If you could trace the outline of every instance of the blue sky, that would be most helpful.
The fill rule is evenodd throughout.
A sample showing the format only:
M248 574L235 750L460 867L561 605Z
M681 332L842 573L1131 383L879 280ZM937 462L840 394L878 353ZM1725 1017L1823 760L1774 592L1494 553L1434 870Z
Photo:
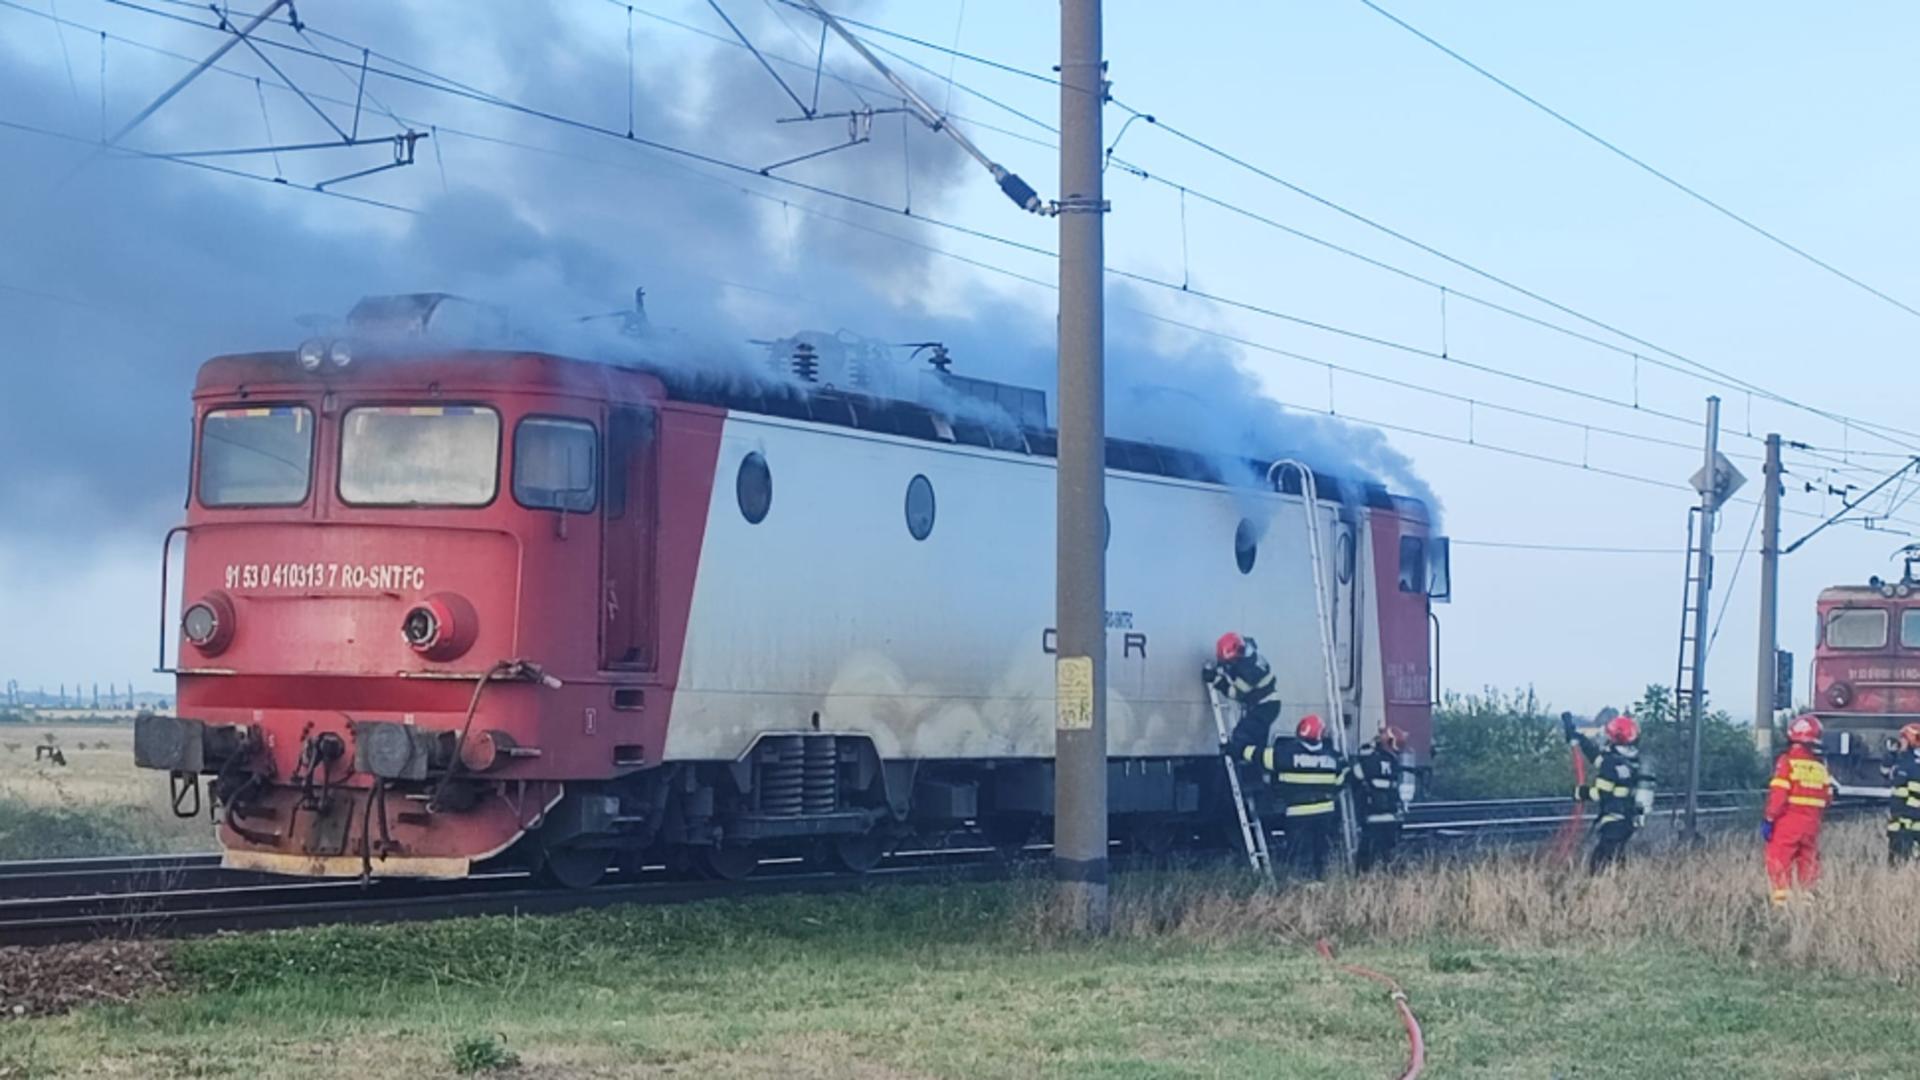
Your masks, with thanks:
M121 679L148 669L158 537L178 514L179 420L198 355L296 338L282 314L337 307L364 283L456 277L475 251L513 264L516 294L621 296L625 283L579 284L639 247L674 251L681 278L655 295L781 332L810 314L803 283L820 266L861 277L874 331L1006 306L1044 320L1052 294L939 254L896 265L897 246L824 220L845 206L748 178L726 180L773 196L687 195L688 174L644 151L400 84L379 89L398 112L575 156L541 156L447 135L433 160L346 189L410 207L455 207L418 233L404 216L154 162L105 161L62 189L77 150L36 134L0 133L0 152L26 164L6 191L0 315L19 330L0 345L0 365L24 374L0 410L4 454L10 527L0 530L0 611L30 613L0 627L0 675L28 684ZM1789 399L1880 423L1908 426L1901 391L1919 318L1866 295L1693 202L1506 94L1354 1L1180 5L1109 2L1107 48L1117 99L1449 254ZM1417 353L1442 343L1439 293L1204 204L1218 198L1446 285L1571 325L1560 316L1137 122L1118 150L1129 162L1190 189L1183 226L1178 190L1110 170L1110 266L1415 347L1392 350L1145 285L1116 294L1117 305L1479 402L1470 405L1242 347L1234 356L1279 401L1474 441L1681 484L1698 465L1698 428L1651 415L1699 416L1712 385L1450 300L1444 334L1449 358L1643 407L1618 408ZM1634 153L1849 272L1917 306L1912 140L1902 138L1920 82L1907 53L1920 13L1904 5L1384 3L1389 9ZM1553 703L1590 711L1673 677L1688 494L1395 430L1388 433L1442 498L1455 549L1455 602L1443 611L1449 688L1532 683ZM418 2L375 11L302 11L316 25L484 89L620 127L627 98L624 5L579 1L487 9ZM839 129L775 133L784 98L744 52L647 17L650 11L725 35L707 4L647 0L634 23L638 129L765 162L801 138L830 143ZM1050 249L1052 225L1017 211L933 135L900 136L883 115L874 141L789 173L898 205L912 161L916 211ZM94 34L0 7L0 45L19 82L0 98L0 119L96 137L100 95ZM1862 482L1893 459L1838 453L1899 447L1803 411L1724 389L1728 454L1757 482L1757 436L1772 430L1832 452L1790 453L1789 540L1835 506L1799 483ZM863 19L1036 72L1051 68L1057 47L1054 5L998 0L863 4ZM264 134L249 71L263 76L277 136L299 138L318 123L239 51L142 131L144 149L246 143ZM1053 195L1051 136L968 92L965 85L1048 122L1058 110L1052 87L959 60L951 103L969 130L982 147ZM1784 562L1782 645L1810 657L1813 596L1821 586L1884 572L1902 536L1834 528ZM1721 598L1730 598L1709 671L1717 700L1750 713L1756 558L1733 575L1753 507L1741 501L1722 514ZM198 56L218 41L207 32L91 0L68 0L61 17ZM182 61L110 45L107 111L121 120L185 69ZM140 310L168 362L118 370L89 337L109 309ZM1050 259L923 225L914 241L1040 279L1052 276ZM798 56L809 33L801 16L737 0L727 5L762 47ZM123 422L69 447L93 414L88 389L145 379ZM1221 342L1130 319L1124 332L1170 352ZM654 200L715 237L706 253L647 214ZM150 211L120 219L58 202L71 195ZM116 488L117 460L158 461L138 488ZM1487 547L1486 543L1655 549L1627 555ZM341 73L288 65L297 82L341 92ZM1500 412L1504 406L1632 434L1625 438ZM829 49L830 73L873 80L845 50ZM892 46L944 74L948 58L896 42ZM943 79L912 74L936 104L950 99ZM287 174L317 180L325 167L287 157ZM505 215L519 230L503 240L485 227ZM824 102L850 102L830 80ZM833 314L859 328L861 308Z

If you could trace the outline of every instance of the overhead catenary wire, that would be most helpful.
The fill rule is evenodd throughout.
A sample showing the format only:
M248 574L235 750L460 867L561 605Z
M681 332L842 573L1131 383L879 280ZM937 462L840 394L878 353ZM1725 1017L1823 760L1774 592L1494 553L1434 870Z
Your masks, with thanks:
M1602 469L1554 458L1547 455L1534 454L1527 451L1501 447L1481 442L1477 443L1470 440L1462 440L1445 434L1378 422L1361 417L1349 417L1354 419L1391 430L1398 430L1425 437L1460 442L1464 445L1470 445L1483 450L1513 454L1571 468L1581 468L1585 471L1602 475L1615 475L1620 477L1645 483L1650 483L1676 490L1685 490L1684 486L1617 471ZM1035 254L1051 257L1051 252L1037 246L1026 244L948 223L934 222L948 228L1003 243L1011 243L1015 246ZM476 89L469 89L461 96L471 96L476 100L503 108L540 115L539 110L531 110L525 107ZM899 211L850 194L806 185L795 185L812 190L819 195L852 201L857 204L894 213ZM712 156L684 150L680 148L667 148L672 152L686 155L695 159L717 166L737 170L745 170L750 168L716 158ZM417 69L423 74L418 78L407 80L430 89L446 92L447 81L423 69ZM557 116L554 119L561 123L597 131L603 130L595 126ZM963 261L998 271L1004 269L976 260L966 259L962 257ZM1203 328L1180 323L1176 320L1166 320L1175 325L1187 325L1191 329L1204 333L1211 332ZM1015 274L1037 284L1047 285L1048 283L1028 276ZM929 245L917 245L942 254L950 254L936 247ZM1298 411L1309 412L1318 411L1295 405L1287 406ZM1171 283L1154 281L1153 283L1165 287L1178 288ZM392 72L380 71L382 77L393 77ZM272 179L238 173L252 179ZM607 130L601 132L621 137L618 133ZM872 230L884 235L892 235L883 230ZM402 207L387 206L391 209L407 209ZM352 201L363 202L370 201L356 198ZM333 192L321 192L325 194L338 195ZM1369 373L1361 373L1368 377L1374 377ZM929 220L920 216L918 220ZM1281 353L1285 350L1273 350ZM743 188L742 190L757 194Z
M1586 430L1599 430L1605 433L1654 442L1663 442L1635 433L1630 433L1547 415L1531 410L1519 409L1490 402L1483 402L1468 396L1439 391L1403 380L1397 380L1326 361L1295 352L1269 349L1274 352L1307 362L1322 364L1331 373L1336 370L1373 380L1410 389L1439 394L1444 397L1472 406L1476 405ZM1119 275L1129 277L1142 283L1189 293L1210 301L1234 306L1271 317L1291 321L1314 328L1389 347L1408 349L1417 352L1421 350L1398 343L1310 320L1306 320L1265 307L1193 290L1184 283L1180 286L1145 275L1120 270ZM1514 375L1499 369L1478 365L1468 364L1468 366L1504 377L1517 378L1530 385L1567 392L1579 393L1549 382ZM506 107L514 107L512 103L480 91L476 88L468 92L478 95L485 102ZM1693 421L1652 410L1638 410L1693 426ZM976 230L960 228L960 231L1004 243L1010 242L1003 238L989 235ZM1015 246L1039 254L1051 256L1051 252L1031 245L1015 244ZM955 228L959 227L921 215L920 219L942 227ZM1176 320L1166 320L1175 325L1184 325L1191 329L1205 331L1201 328L1181 323ZM857 199L853 200L869 206L876 206L871 200ZM1233 339L1257 347L1264 347L1257 343L1241 339ZM1608 400L1601 396L1581 394L1593 400ZM435 78L435 84L428 84L429 89L439 89L437 83L443 81ZM847 197L842 193L821 191L822 193L842 197ZM423 75L431 76L434 74L419 68ZM1456 359L1456 363L1468 363ZM383 71L382 75L391 75ZM741 166L732 166L736 168L745 168ZM558 118L565 122L565 118Z
M1357 0L1361 4L1470 70L1597 145L1700 204L1799 258L1909 315L1920 317L1920 310L1805 249L1646 161L1465 56L1372 0Z
M1404 235L1286 181L1157 119L1116 101L1116 105L1136 117L1143 118L1173 135L1187 141L1240 167L1252 170L1259 175L1324 204L1367 225L1464 268L1495 283L1559 310L1608 332L1636 342L1650 350L1672 357L1698 371L1674 367L1656 357L1646 357L1647 362L1698 378L1713 384L1760 394L1765 400L1769 400L1838 422L1853 419L1791 399L1724 373L1648 341L1637 338L1606 323L1541 296L1515 284ZM1628 351L1620 347L1580 333L1506 306L1449 288L1456 296L1558 332L1571 334L1577 338L1621 352ZM904 35L884 32L870 24L854 20L845 20L850 25L855 25L927 48L973 62L1011 71L1020 70L956 49L951 49ZM1286 229L1301 237L1357 258L1369 261L1372 265L1419 280L1436 288L1442 287L1440 283L1414 275L1379 260L1373 260L1349 249L1327 243L1300 230L1293 230L1269 219L1264 219L1267 224ZM478 89L393 58L380 54L386 59L417 73L424 78L461 89L481 100L488 100L498 104L511 104ZM1920 434L1857 420L1856 426L1898 446L1916 446L1901 440L1900 436L1920 439ZM738 42L667 17L636 8L638 12L673 26L709 37L737 47ZM199 21L149 9L131 0L105 0L115 5L143 11L210 29L217 29ZM1057 85L1057 80L1029 72L1020 72L1050 85ZM791 7L807 10L806 6L795 0L779 0ZM909 59L905 61L911 63L920 70L936 76L931 70ZM156 2L171 3L188 6L187 0L156 0ZM354 44L334 35L323 35L341 44ZM1145 282L1161 287L1169 287L1170 283L1153 281ZM986 100L991 100L963 85L962 88ZM605 1L621 8L628 7L616 0ZM1233 205L1223 200L1217 200L1225 208ZM294 48L281 43L268 41L283 48ZM1204 193L1195 192L1196 197L1206 199ZM941 227L952 227L945 223L933 222ZM1697 426L1698 421L1686 420L1689 424ZM1701 371L1709 372L1714 378L1703 375ZM9 1L4 6L19 6ZM976 126L982 126L976 121L968 121ZM1635 353L1636 364L1641 358ZM1277 313L1261 312L1281 317ZM1013 109L1017 115L1027 116ZM1241 208L1233 207L1238 212L1243 212ZM1253 215L1263 219L1265 215ZM1036 123L1042 122L1026 117ZM900 55L889 51L889 55Z
M1431 358L1507 380L1587 401L1628 408L1622 401L1473 361L1457 354L1448 356L1430 350L1214 293L1139 272L1116 268L1110 271L1113 276L1367 344ZM651 139L629 138L615 129L520 104L476 88L460 88L422 68L416 77L375 67L369 72L438 92L452 94L556 123L643 145L738 173L760 174L760 169ZM1425 389L1460 402L1558 424L1657 443L1665 440L1442 391L1285 350L1267 350L1356 376L1409 389ZM923 223L1047 258L1055 257L1050 249L915 212L912 217ZM891 215L902 211L872 199L833 190L775 174L764 178ZM1642 406L1631 411L1693 428L1698 427L1698 420ZM1196 330L1200 328L1174 320L1164 321ZM1243 344L1252 344L1244 338L1229 338Z
M1911 449L1919 448L1920 432L1864 421L1799 401L1645 339L1597 317L1586 314L1424 242L1303 187L1151 114L1114 99L1112 103L1132 118L1142 119L1189 145L1407 245L1550 308L1685 366L1674 370L1716 386L1746 391L1769 401L1838 423L1849 420L1891 443ZM1057 79L857 20L846 21L871 32L997 70L1057 86ZM1559 332L1582 336L1577 332L1449 287L1454 295ZM1419 277L1392 265L1284 226L1296 235L1402 276ZM1621 352L1631 352L1624 347L1588 337L1589 342ZM1634 353L1652 364L1671 368L1667 361ZM1187 189L1198 197L1206 197L1187 184Z

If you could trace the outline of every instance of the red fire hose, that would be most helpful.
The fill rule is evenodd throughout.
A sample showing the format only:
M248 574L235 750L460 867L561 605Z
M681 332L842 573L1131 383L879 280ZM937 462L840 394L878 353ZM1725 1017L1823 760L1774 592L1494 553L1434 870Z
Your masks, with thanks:
M1425 1049L1423 1035L1418 1022L1410 1007L1405 993L1395 980L1388 976L1358 965L1341 964L1335 959L1330 943L1324 938L1317 942L1317 950L1323 958L1344 972L1380 983L1389 989L1392 1001L1402 1020L1409 1042L1409 1057L1407 1066L1398 1080L1414 1080L1421 1075L1425 1062Z
M1571 815L1556 835L1551 849L1555 862L1562 862L1570 860L1581 839L1584 804L1579 797L1579 789L1586 784L1586 758L1579 744L1571 744L1571 750L1576 786Z

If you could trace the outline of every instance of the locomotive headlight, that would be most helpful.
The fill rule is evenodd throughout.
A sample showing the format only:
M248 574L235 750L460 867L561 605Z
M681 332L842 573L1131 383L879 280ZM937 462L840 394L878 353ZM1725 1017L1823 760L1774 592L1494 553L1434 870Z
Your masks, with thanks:
M218 617L211 607L203 603L197 603L187 609L182 620L182 631L194 644L203 646L213 639L218 629Z
M318 339L310 339L300 345L296 354L297 362L302 369L311 372L319 370L327 356L328 350L326 343Z
M232 640L235 626L235 616L232 602L223 592L213 592L186 608L181 617L180 627L182 637L204 655L216 655L224 650Z
M1827 696L1829 703L1835 707L1844 707L1851 703L1853 696L1853 688L1845 682L1835 682L1828 689Z
M413 651L429 660L446 661L459 657L471 647L477 634L478 616L472 605L460 595L449 593L436 593L413 605L403 617L400 629L402 638Z
M435 612L429 607L423 605L411 609L403 621L402 636L412 648L421 651L429 650L438 641L440 634L440 622Z
M1895 593L1898 598L1907 598L1911 596L1913 592L1913 587L1911 583L1903 581L1895 587Z
M335 340L328 345L326 351L326 359L334 368L346 368L353 362L353 354L351 348L346 341Z

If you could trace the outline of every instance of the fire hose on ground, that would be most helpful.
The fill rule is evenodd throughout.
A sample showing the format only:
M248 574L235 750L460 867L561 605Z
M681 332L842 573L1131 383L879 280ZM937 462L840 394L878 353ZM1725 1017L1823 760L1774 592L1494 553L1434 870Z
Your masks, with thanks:
M1389 989L1391 999L1400 1016L1408 1037L1409 1053L1407 1066L1399 1076L1399 1080L1414 1080L1422 1073L1425 1062L1424 1038L1417 1019L1411 1009L1404 991L1395 980L1386 975L1358 965L1343 964L1336 960L1330 942L1321 938L1316 944L1317 951L1330 964L1344 972L1382 984Z

